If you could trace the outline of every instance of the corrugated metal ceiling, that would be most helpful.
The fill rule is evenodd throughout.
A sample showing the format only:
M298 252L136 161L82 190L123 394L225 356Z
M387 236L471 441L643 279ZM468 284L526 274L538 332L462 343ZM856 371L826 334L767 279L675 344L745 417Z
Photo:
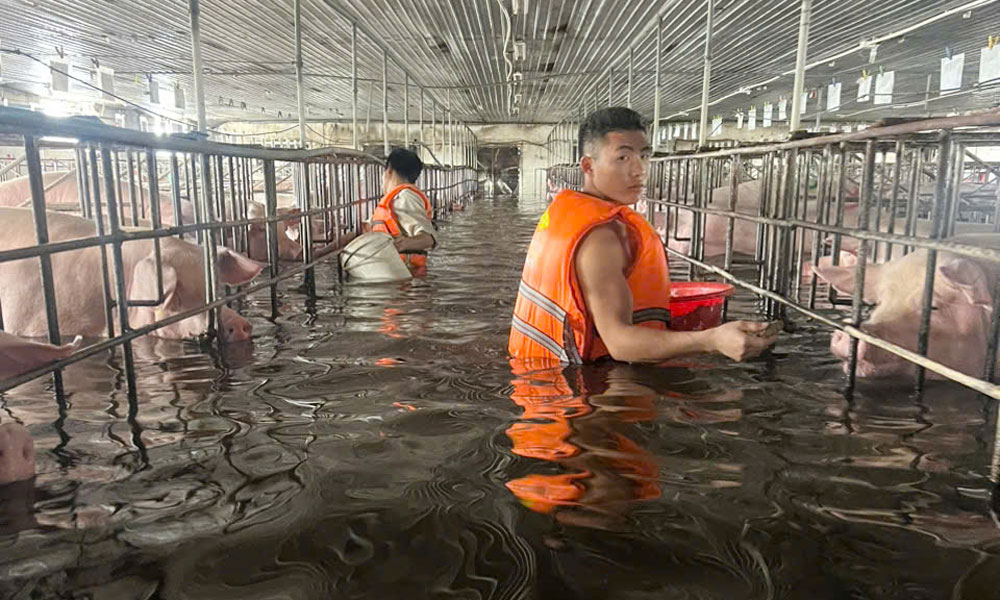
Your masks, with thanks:
M350 118L351 20L359 23L359 118L381 120L382 46L390 54L390 118L402 117L404 72L416 83L410 90L410 119L417 120L420 84L427 90L426 117L430 119L431 96L443 107L450 98L455 117L470 122L553 122L607 101L610 68L614 102L625 103L628 47L634 45L634 107L651 116L656 21L662 15L664 26L662 115L696 108L699 102L705 19L705 0L450 0L303 0L305 78L309 118ZM896 69L898 101L916 102L911 111L921 114L928 73L935 91L939 62L946 49L967 53L965 82L969 92L928 105L934 111L994 105L994 93L972 89L978 67L978 50L989 35L1000 33L1000 4L994 1L946 0L815 0L809 54L810 62L857 48L860 42L907 27L952 10L954 15L880 46L875 63L869 63L869 50L856 50L810 71L809 86L823 87L835 77L844 81L844 115L875 118L870 108L849 105L860 69ZM167 107L149 105L146 78L154 75L164 89L177 82L186 92L188 119L192 109L187 1L173 0L0 0L0 47L20 50L46 61L64 52L77 67L91 69L97 64L116 70L116 94L162 113L181 116ZM201 0L208 114L212 121L290 118L295 114L292 0ZM716 0L716 50L711 92L714 114L731 115L734 111L790 94L792 78L788 74L762 88L752 86L793 69L800 0ZM43 64L10 54L2 56L2 83L45 95L49 75ZM518 6L510 21L511 39L525 42L525 57L512 66L523 75L518 115L511 115L505 49L506 17ZM971 15L958 10L974 4ZM746 86L749 92L728 97Z

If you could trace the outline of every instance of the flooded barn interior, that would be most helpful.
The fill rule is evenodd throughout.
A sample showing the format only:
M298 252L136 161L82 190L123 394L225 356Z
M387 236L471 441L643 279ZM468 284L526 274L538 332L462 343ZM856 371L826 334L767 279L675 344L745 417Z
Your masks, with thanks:
M130 0L0 0L0 598L815 598L1000 599L1000 373L1000 4L995 0Z

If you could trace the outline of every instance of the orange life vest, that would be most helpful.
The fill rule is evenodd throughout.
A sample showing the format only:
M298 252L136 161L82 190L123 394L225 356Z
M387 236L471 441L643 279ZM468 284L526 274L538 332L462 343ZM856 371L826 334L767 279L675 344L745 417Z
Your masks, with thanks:
M423 201L428 220L433 219L433 208L431 202L423 192L413 184L406 183L398 186L385 195L376 207L372 216L372 230L387 233L398 239L402 234L402 230L397 219L393 206L396 198L402 191L408 189L416 193ZM426 267L427 261L426 251L413 251L399 254L409 268L417 268Z
M625 224L634 247L632 262L626 275L633 300L633 323L664 330L669 322L670 287L668 266L662 242L645 219L628 207L599 199L573 190L561 190L539 222L529 247L514 310L508 350L514 358L577 364L593 361L610 354L598 334L584 300L575 271L575 253L580 242L593 228L616 220Z

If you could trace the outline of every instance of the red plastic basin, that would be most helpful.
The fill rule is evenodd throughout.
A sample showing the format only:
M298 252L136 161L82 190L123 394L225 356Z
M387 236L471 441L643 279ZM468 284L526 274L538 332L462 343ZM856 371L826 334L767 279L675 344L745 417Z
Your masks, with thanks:
M721 324L723 306L726 298L734 292L734 288L731 284L710 282L672 282L670 292L671 329L681 331L699 331L715 327Z

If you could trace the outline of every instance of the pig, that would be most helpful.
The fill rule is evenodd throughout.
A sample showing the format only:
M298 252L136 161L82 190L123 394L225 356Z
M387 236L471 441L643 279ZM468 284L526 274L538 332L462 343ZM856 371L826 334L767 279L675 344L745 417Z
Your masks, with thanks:
M939 251L934 282L928 357L971 376L982 376L992 315L992 292L1000 276L1000 265ZM864 302L876 305L869 318L861 324L860 330L916 352L927 255L927 250L918 250L883 264L869 264L865 272ZM913 363L859 340L857 374L861 378L889 377L913 373ZM816 276L843 294L854 294L855 259L840 255L844 264L835 267L825 260L815 270ZM948 239L954 242L1000 249L1000 234L965 234ZM851 337L837 330L831 338L831 352L843 360L846 371Z
M654 213L653 225L658 234L667 237L667 247L687 255L690 247L690 239L693 222L694 212L679 208L676 213L671 210L671 218L676 214L676 235L674 222L667 225L667 213L663 212ZM726 234L729 218L717 215L707 215L703 235L705 257L725 254ZM752 255L756 252L757 223L740 219L734 219L733 252L739 254ZM761 186L758 179L739 184L736 212L752 216L758 216ZM713 189L710 207L719 210L730 210L731 187L726 186ZM809 202L807 210L807 220L815 221L817 202ZM846 205L845 210L845 219L849 217L855 205Z
M654 213L653 227L662 236L667 236L667 247L685 254L689 253L691 231L695 212L679 208L676 213L671 210L671 218L676 214L676 235L674 223L667 226L667 214L663 212ZM705 257L724 255L728 218L715 215L707 215L703 233ZM737 254L752 255L756 252L758 223L734 218L733 252ZM756 217L759 213L761 184L758 179L739 184L736 212ZM843 227L857 227L858 219L858 205L855 201L857 188L851 186L847 191L843 213ZM729 185L712 189L711 209L728 210L730 206L731 191ZM818 204L813 197L807 205L805 220L815 223ZM811 251L813 232L804 231L806 253ZM881 224L882 232L887 230L888 220L884 219ZM831 206L831 221L835 221L832 212L835 207Z
M27 429L22 425L15 423L0 424L0 485L33 478L35 474L35 452L33 442Z
M54 254L51 258L60 330L63 335L107 336L104 312L100 252L98 246ZM128 309L130 325L136 329L203 304L205 295L202 248L186 241L169 237L161 239L164 301L156 306L135 306ZM0 298L6 331L24 337L40 337L48 334L37 258L0 262ZM157 298L156 271L152 240L135 240L122 243L125 285L129 298L137 300L153 300ZM0 251L35 245L35 231L31 209L0 208ZM259 274L263 265L220 246L216 266L219 282L231 285L246 284ZM93 222L73 215L47 212L49 239L54 242L95 236L96 229ZM248 321L229 308L223 306L218 330L223 341L241 341L250 339L252 327ZM204 312L154 331L155 336L177 339L201 335L207 330L208 314ZM112 296L115 294L113 261L110 268Z
M28 176L23 176L0 183L0 206L31 206L31 196L30 181ZM71 189L75 198L77 184L75 171L53 171L43 173L43 187L53 186L46 194L53 196L64 193L64 190Z
M79 214L79 188L77 182L76 171L44 172L42 181L46 187L51 186L45 193L45 203L48 210L65 210ZM31 203L31 195L29 177L25 176L0 184L0 206L17 207L29 207ZM129 186L126 180L119 182L119 190L116 198L122 209L121 213L125 220L122 225L131 224L131 203L129 199ZM176 225L173 202L169 192L159 193L160 203L161 222L168 226ZM181 216L183 224L191 224L195 222L195 213L193 204L187 200L181 200ZM151 215L148 208L150 193L145 187L140 191L137 187L136 194L140 194L147 206L146 217L143 221L144 226L148 226L151 221ZM107 199L102 185L102 212L107 213Z
M0 330L0 380L17 376L35 369L47 363L67 357L79 348L82 339L78 336L72 343L59 346L28 340Z
M995 230L993 224L981 223L955 222L955 234L980 234L991 233ZM929 238L932 232L933 221L925 219L915 219L914 237ZM847 236L841 236L840 249L856 254L860 244L860 239ZM906 235L906 217L897 217L894 223L893 233L897 235ZM878 225L878 231L887 233L889 229L890 218L889 211L883 210ZM856 210L850 219L850 223L844 226L851 227L857 227ZM873 214L869 216L870 230L875 231L875 215ZM833 237L829 235L826 239L826 245L832 244ZM870 249L874 252L874 242L869 242ZM879 243L880 247L885 248L885 244ZM885 249L879 252L885 253Z
M299 218L292 218L287 220L277 221L276 226L278 237L278 260L302 260L302 246L298 241ZM263 261L268 259L267 248L266 225L262 223L251 224L248 235L248 255L251 259ZM266 217L266 209L264 205L253 200L249 205L247 211L247 219L261 219ZM285 210L285 214L296 214L298 209ZM279 209L278 214L282 214L282 209ZM294 228L290 225L294 223Z

